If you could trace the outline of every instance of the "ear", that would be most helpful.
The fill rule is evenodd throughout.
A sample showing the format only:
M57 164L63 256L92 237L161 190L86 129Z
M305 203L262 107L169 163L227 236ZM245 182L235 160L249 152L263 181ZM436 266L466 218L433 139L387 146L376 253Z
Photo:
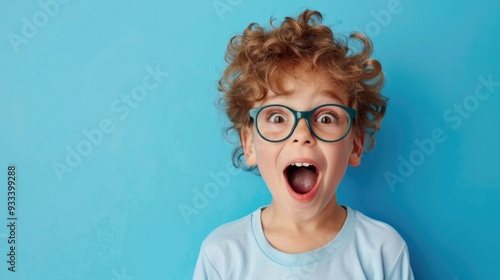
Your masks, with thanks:
M356 134L354 137L353 144L353 148L349 157L349 162L348 160L349 165L353 166L355 167L360 165L361 161L361 157L363 152L363 148L365 143L365 133L363 132L356 132Z
M240 135L246 163L249 166L253 166L257 164L255 149L253 138L253 134L251 128L247 126L245 126L241 131Z

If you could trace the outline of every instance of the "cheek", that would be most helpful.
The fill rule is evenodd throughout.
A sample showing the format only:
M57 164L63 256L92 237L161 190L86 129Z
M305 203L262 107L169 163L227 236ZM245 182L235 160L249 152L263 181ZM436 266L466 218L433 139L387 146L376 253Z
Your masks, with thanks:
M257 162L259 166L265 167L269 167L270 163L274 162L273 158L275 153L272 148L272 145L268 145L270 144L266 142L263 142L266 140L259 139L255 141L255 150L257 158Z
M329 146L325 152L326 160L328 161L328 165L330 169L335 171L331 175L338 178L338 177L342 178L347 168L351 153L352 149L352 144L349 144L349 142L340 142L333 146Z
M338 151L337 151L339 155L340 156L347 161L349 158L349 157L353 150L354 144L354 140L352 134L353 133L349 133L347 137L342 140L343 141L338 142L339 145L336 147Z
M259 170L259 172L266 183L269 187L274 185L280 176L282 170L278 170L277 164L281 149L279 145L265 141L265 140L260 139L255 142L255 148L257 159L257 163Z

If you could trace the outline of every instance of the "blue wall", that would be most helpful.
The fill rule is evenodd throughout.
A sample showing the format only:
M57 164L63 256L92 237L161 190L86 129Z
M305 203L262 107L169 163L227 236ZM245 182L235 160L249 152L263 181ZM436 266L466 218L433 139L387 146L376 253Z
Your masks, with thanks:
M223 140L222 131L227 122L213 105L217 96L216 82L224 66L223 55L229 38L242 30L251 22L266 24L271 16L281 19L285 16L296 15L305 8L317 9L325 14L325 22L340 32L359 30L371 35L375 46L375 57L381 60L388 78L384 93L391 101L375 150L365 154L361 167L349 169L339 191L341 202L394 226L409 243L412 265L417 279L491 279L498 274L500 187L498 140L500 136L497 109L500 104L499 3L494 1L476 2L388 0L323 1L295 4L289 1L202 0L192 1L116 1L41 0L20 2L4 1L0 6L0 204L0 279L190 279L202 239L216 226L243 216L271 200L260 177L236 170L230 166L231 145ZM8 168L11 164L16 166L16 230L16 273L8 272L10 253L7 202ZM182 215L180 209L192 209L191 215ZM199 193L206 191L209 196L202 199Z

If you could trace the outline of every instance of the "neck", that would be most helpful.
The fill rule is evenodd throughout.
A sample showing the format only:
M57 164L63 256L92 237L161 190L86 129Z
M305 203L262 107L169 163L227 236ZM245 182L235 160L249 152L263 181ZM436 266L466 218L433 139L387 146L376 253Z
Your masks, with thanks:
M335 199L334 199L317 215L308 219L301 219L292 217L275 203L271 203L271 205L262 212L261 221L265 235L272 246L281 251L289 253L299 253L316 249L321 247L333 240L343 226L347 214L345 209L337 203Z
M293 217L273 201L270 206L266 208L262 214L262 221L264 229L275 230L279 229L291 233L302 234L300 233L308 234L316 232L337 232L341 229L346 217L346 211L343 207L339 205L334 197L321 211L321 212L314 216L306 219Z

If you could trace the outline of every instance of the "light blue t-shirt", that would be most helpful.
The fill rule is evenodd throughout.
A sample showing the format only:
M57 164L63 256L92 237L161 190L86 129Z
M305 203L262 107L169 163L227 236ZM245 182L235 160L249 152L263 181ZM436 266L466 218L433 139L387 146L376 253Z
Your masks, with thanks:
M261 213L264 207L258 209L251 214L241 219L221 226L214 230L203 242L194 273L194 280L209 279L239 280L248 279L270 279L274 280L287 279L293 280L306 279L352 279L357 280L368 279L372 280L381 279L414 279L410 265L408 249L402 237L391 227L383 222L377 221L347 207L347 217L342 228L336 237L323 247L305 253L293 254L284 253L272 247L265 237L261 223Z

